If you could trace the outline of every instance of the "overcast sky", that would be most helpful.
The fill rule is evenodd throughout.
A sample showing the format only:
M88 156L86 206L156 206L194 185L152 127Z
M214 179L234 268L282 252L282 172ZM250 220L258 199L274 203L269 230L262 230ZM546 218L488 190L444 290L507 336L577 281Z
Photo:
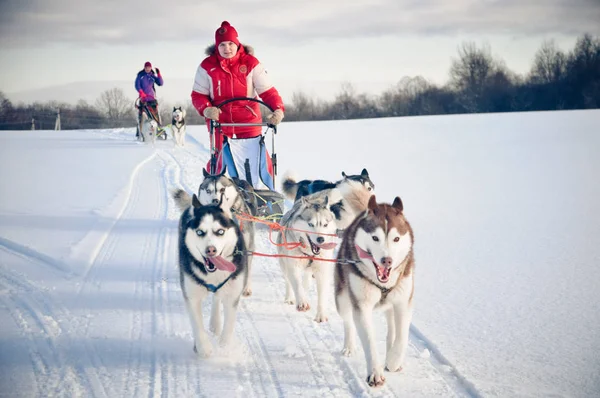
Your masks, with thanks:
M256 56L265 64L276 86L288 98L293 91L304 91L317 97L329 98L343 81L353 82L361 91L377 92L407 76L420 75L434 83L446 83L451 60L462 42L488 43L494 55L502 58L510 69L518 73L527 73L535 52L545 39L553 39L562 50L571 49L577 37L585 32L600 36L600 0L333 0L272 0L206 1L198 0L168 1L80 0L0 0L0 90L9 93L74 82L132 80L147 59L160 68L168 85L169 79L189 79L190 90L197 65L203 59L205 47L213 42L215 29L226 19L238 30L241 42L254 46ZM181 92L183 97L188 98L190 92Z

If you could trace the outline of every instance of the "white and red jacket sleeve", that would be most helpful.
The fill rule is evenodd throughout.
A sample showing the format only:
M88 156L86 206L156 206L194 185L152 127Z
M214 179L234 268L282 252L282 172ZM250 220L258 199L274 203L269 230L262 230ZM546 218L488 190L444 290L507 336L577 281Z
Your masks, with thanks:
M266 70L262 64L258 63L251 71L252 76L251 77L252 83L256 92L261 99L265 103L274 110L278 109L285 110L282 98L274 86L271 83Z
M200 65L197 70L195 77L192 91L191 96L193 106L196 108L200 115L203 115L204 109L212 105L210 96L212 92L212 80L205 69Z

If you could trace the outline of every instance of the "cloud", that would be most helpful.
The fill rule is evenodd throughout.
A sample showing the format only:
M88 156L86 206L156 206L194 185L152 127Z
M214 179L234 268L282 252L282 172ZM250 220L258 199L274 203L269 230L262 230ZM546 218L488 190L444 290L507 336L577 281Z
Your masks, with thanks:
M126 44L133 45L163 42L188 41L204 44L212 42L214 31L222 20L229 20L237 29L242 40L271 41L275 43L303 43L307 41L392 35L452 35L465 34L554 35L558 34L577 35L587 32L596 35L600 34L600 2L596 0L455 0L451 2L444 0L309 0L289 2L258 0L249 1L231 0L221 2L186 0L169 3L161 0L130 1L64 0L1 0L0 5L0 46L5 47L39 47L60 42L81 46Z

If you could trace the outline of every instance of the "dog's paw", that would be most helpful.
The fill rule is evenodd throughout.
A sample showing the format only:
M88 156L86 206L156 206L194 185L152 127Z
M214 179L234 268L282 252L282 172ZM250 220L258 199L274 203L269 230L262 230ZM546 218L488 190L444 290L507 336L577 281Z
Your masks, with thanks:
M319 312L315 315L317 316L313 319L318 323L327 322L328 320L328 318L325 313L321 313Z
M402 357L401 353L398 353L393 351L388 352L386 360L386 370L392 372L398 372L402 370L401 361L402 363Z
M243 292L243 296L247 297L251 296L253 292L252 293L252 288L250 287L246 287Z
M220 322L218 323L211 322L209 326L209 330L215 335L220 335L222 331L222 326Z
M372 387L377 387L382 386L385 382L385 378L381 369L374 369L372 373L367 377L367 383Z
M297 308L297 311L301 312L305 312L309 310L310 310L310 306L308 302L302 302L298 304L296 308Z
M353 356L355 351L355 347L351 346L347 346L343 348L341 352L343 356L349 357Z
M211 344L210 343L206 343L201 346L198 350L196 343L194 346L194 352L199 356L204 358L208 357L212 355L213 348Z

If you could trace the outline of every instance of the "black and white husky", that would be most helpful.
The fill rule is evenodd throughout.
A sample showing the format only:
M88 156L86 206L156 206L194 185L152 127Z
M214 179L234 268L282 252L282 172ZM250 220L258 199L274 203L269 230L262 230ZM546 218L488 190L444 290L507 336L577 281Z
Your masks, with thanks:
M335 215L337 228L340 232L346 229L359 213L365 210L370 196L374 194L375 187L370 178L367 170L363 169L360 175L348 175L342 171L343 178L336 182L331 182L323 180L303 180L296 182L295 178L289 174L284 177L282 185L283 192L289 199L297 201L302 197L309 195L326 195L328 198L328 205L330 209Z
M358 217L346 230L338 253L334 277L336 308L343 319L345 336L343 354L349 356L356 352L355 336L357 331L363 346L367 368L367 381L370 386L378 386L385 383L382 366L378 358L375 332L373 326L373 310L384 310L387 320L386 370L394 372L400 371L407 349L413 304L414 278L413 232L403 213L403 206L400 198L396 197L392 205L376 203L376 199L373 195L368 202L368 209Z
M203 170L204 178L198 189L198 194L199 202L203 205L221 203L221 207L231 212L233 218L241 228L247 249L252 253L255 249L255 227L253 222L240 222L237 216L241 214L253 215L257 212L252 206L251 199L257 200L251 194L244 190L230 178L225 175L226 171L225 168L220 174L214 175L209 174L206 170ZM176 199L176 203L181 210L190 206L193 198L186 192L182 190L177 190L173 195ZM248 273L247 284L244 290L244 296L250 296L252 292L251 268L253 256L249 253L248 258Z
M175 144L182 147L185 145L186 129L186 123L185 121L186 113L185 109L180 106L178 107L174 107L172 113L172 120L170 125L171 133L174 138Z
M179 225L179 266L181 287L193 330L194 342L194 351L199 355L205 357L211 355L213 347L203 323L202 303L209 294L213 292L213 301L210 328L216 335L220 335L220 343L223 347L229 344L233 335L238 305L248 276L246 249L241 231L228 212L217 204L202 206L195 194L192 199L192 205L181 214ZM220 309L222 303L225 324L221 321Z

